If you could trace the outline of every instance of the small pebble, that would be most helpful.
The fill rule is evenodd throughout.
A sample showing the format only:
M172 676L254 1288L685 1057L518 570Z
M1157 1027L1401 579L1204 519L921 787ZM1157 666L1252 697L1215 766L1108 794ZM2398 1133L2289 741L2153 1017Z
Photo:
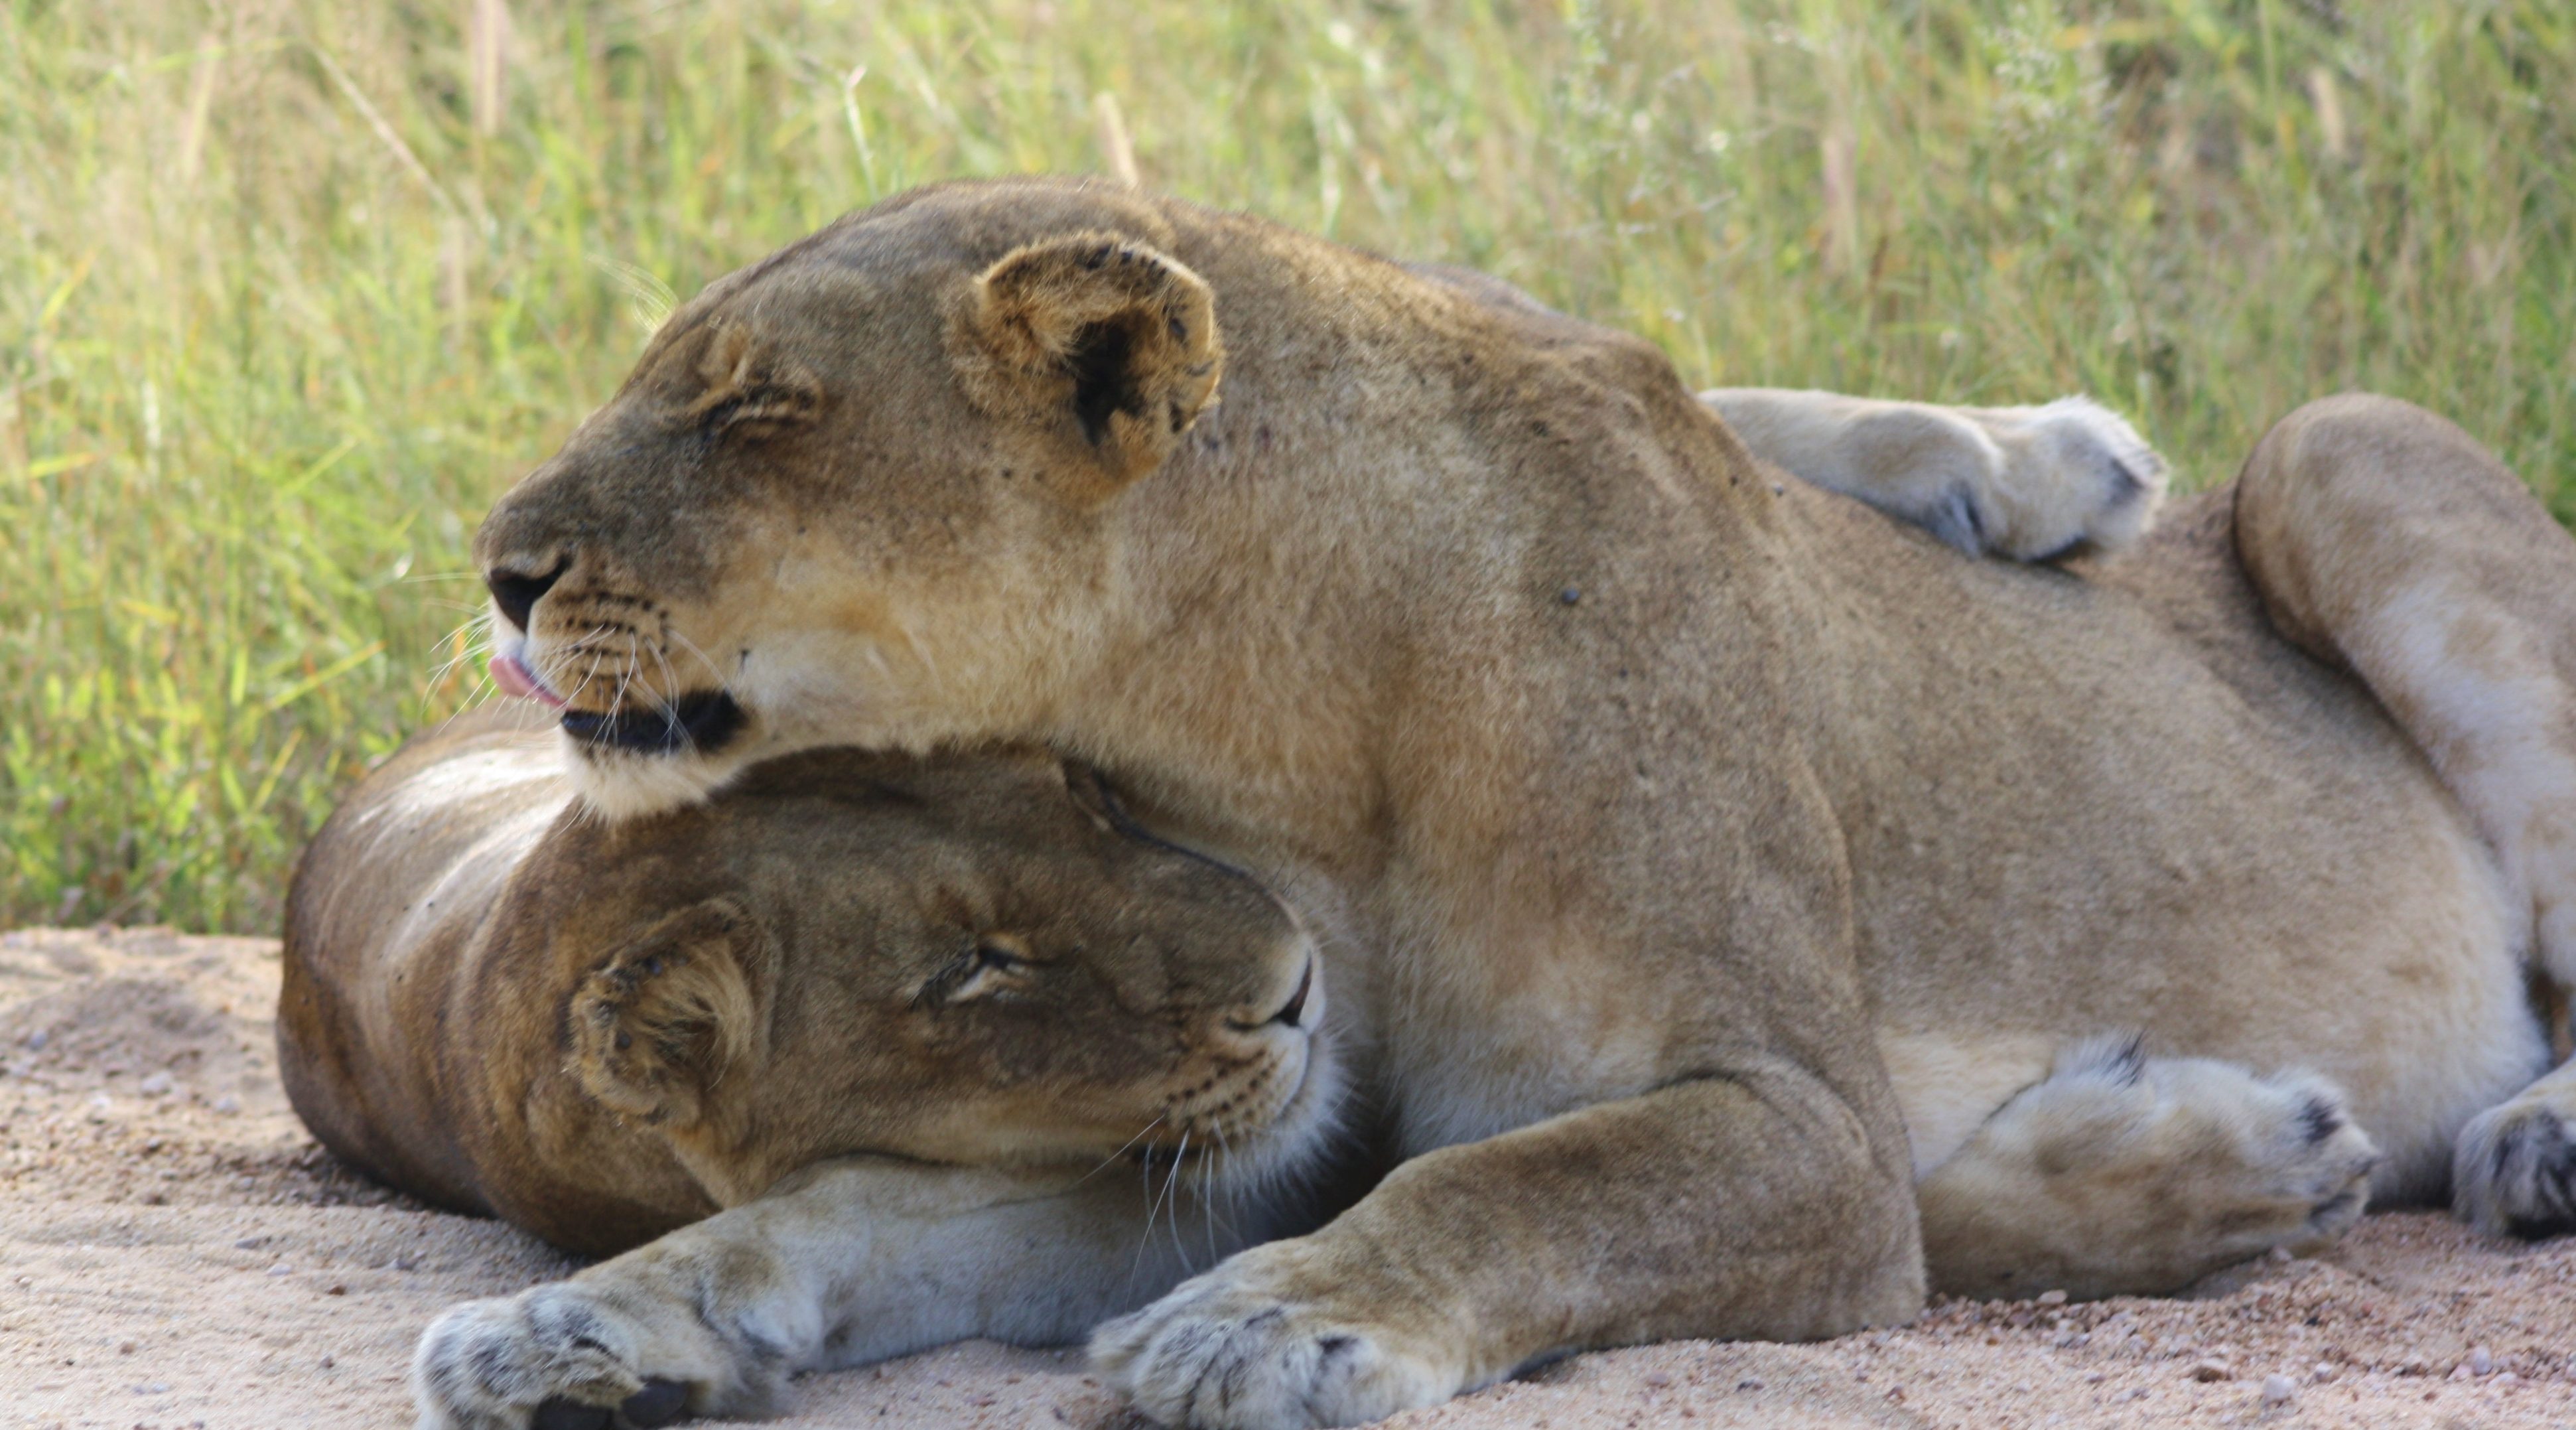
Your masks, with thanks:
M239 1112L241 1105L238 1098L229 1094L215 1100L211 1107L212 1112L222 1115L231 1115Z
M163 1096L171 1092L175 1082L167 1072L155 1072L146 1076L138 1083L137 1090L144 1095L155 1097Z
M291 1266L281 1261L269 1268L265 1274L272 1277L280 1277L293 1274Z
M1651 1388L1661 1388L1668 1387L1671 1383L1671 1378L1666 1372L1656 1371L1647 1374L1644 1378L1644 1384Z
M2472 1375L2483 1376L2491 1374L2496 1369L2491 1351L2482 1345L2473 1347L2469 1353L2466 1364Z
M2232 1379L2234 1372L2232 1367L2224 1361L2212 1358L2198 1361L2192 1365L2189 1372L2190 1378L2203 1382L2218 1382Z
M2288 1264L2295 1259L2287 1247L2275 1246L2269 1254L2269 1259L2276 1264Z
M2064 1305L2068 1300L2068 1293L2062 1289L2053 1289L2041 1293L2036 1299L2036 1304L2049 1306Z

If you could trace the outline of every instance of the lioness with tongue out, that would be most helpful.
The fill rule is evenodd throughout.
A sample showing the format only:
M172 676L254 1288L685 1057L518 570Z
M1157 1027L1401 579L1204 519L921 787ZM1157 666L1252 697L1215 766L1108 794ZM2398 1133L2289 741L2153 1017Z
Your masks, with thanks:
M1157 832L1247 867L1315 920L1395 1171L1321 1231L1245 1250L1094 1336L1097 1363L1164 1423L1261 1427L1351 1423L1438 1400L1565 1350L1674 1336L1809 1338L1913 1316L1926 1286L1913 1174L1997 1138L2085 1128L2094 1157L2194 1096L2194 1074L2107 1054L2049 1068L2067 1032L2147 1026L2163 1050L2323 1066L2385 1149L2381 1192L2439 1194L2454 1133L2547 1067L2515 958L2534 934L2553 977L2576 969L2574 862L2474 758L2509 755L2547 802L2576 769L2552 721L2566 671L2547 631L2576 583L2576 552L2464 436L2396 404L2314 410L2230 491L2127 559L2088 573L1973 560L1761 464L1652 348L1455 276L1404 269L1259 222L1098 187L1022 181L936 187L886 202L716 283L667 322L620 393L493 511L478 538L513 682L560 705L585 802L619 821L694 802L761 758L831 742L897 751L1022 741L1095 763ZM738 1297L720 1271L766 1243L712 1234L555 1319L485 1307L476 1354L539 1387L565 1346L589 1346L561 1393L606 1404L651 1376L685 1377L696 1408L727 1408L745 1365L829 1363L855 1264L835 1261L834 1216L864 1245L864 1206L788 1197L806 1234L784 1279ZM2054 508L2015 484L2050 410L1997 417L1964 468L1873 409L1739 393L1731 413L1796 470L1887 477L1885 503L1973 548L2028 555L2136 529L2136 473L2112 463ZM2349 1220L2362 1174L2331 1096L2265 1099L2228 1083L2201 1123L2288 1241ZM2471 673L2458 650L2362 642L2390 584L2449 577L2499 633L2502 666ZM2471 1129L2502 1151L2460 1193L2546 1214L2546 1180L2515 1176L2559 1125L2547 1100ZM2374 546L2380 498L2457 524L2458 540ZM2460 724L2442 682L2503 671L2523 683ZM2013 1122L2043 1092L2085 1115ZM2480 548L2519 552L2510 582L2476 565ZM1970 1196L1941 1215L2012 1217Z

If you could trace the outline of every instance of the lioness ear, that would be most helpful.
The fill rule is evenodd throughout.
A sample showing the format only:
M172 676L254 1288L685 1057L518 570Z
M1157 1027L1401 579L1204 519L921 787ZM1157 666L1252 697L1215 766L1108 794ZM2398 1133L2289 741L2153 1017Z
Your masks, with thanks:
M709 1098L729 1074L748 1071L766 1051L769 996L775 973L774 949L765 933L736 901L719 896L666 916L592 972L575 993L567 1014L572 1070L585 1090L617 1112L675 1131L696 1125L707 1115Z
M950 347L968 396L984 411L1002 419L1064 424L1080 434L1115 482L1129 481L1159 467L1197 416L1212 402L1223 358L1208 285L1180 262L1144 243L1107 232L1085 232L1025 245L1004 256L973 281L951 323Z

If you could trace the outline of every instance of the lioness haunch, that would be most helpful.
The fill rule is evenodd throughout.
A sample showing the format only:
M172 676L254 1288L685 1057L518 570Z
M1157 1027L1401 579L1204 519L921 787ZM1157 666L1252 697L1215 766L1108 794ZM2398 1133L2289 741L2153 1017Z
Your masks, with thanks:
M708 805L604 828L577 811L552 738L516 711L471 716L415 743L355 791L309 852L290 899L280 1062L297 1109L333 1150L432 1202L502 1215L568 1248L604 1253L663 1238L562 1284L452 1312L423 1343L417 1374L432 1423L521 1425L546 1400L576 1395L652 1411L773 1406L786 1373L810 1364L856 1364L972 1335L1039 1343L1074 1339L1243 1245L1320 1224L1370 1179L1343 1077L1367 1010L1327 995L1312 942L1289 912L1238 873L1131 831L1107 791L1039 756L884 757L823 750L762 766ZM1918 1137L1952 1145L1922 1186L1935 1276L1967 1293L2159 1291L2265 1249L2330 1239L2358 1216L2373 1151L2329 1086L2095 1041L2069 1043L2047 1081L2012 1093L1969 1135L1929 1126ZM1910 1112L1937 1122L1949 1094L1899 1078ZM761 1329L802 1327L821 1336L817 1356ZM2347 998L2369 997L2367 976L2332 983Z

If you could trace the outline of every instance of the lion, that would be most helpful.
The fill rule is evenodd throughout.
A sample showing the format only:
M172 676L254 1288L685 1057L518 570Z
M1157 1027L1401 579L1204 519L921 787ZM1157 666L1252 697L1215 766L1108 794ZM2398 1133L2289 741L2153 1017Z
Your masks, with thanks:
M334 1152L434 1204L505 1217L575 1252L616 1253L725 1210L729 1215L555 1287L450 1313L424 1342L416 1374L430 1424L570 1426L610 1419L562 1392L597 1386L630 1424L661 1423L691 1402L682 1360L630 1387L587 1344L603 1335L592 1298L644 1316L658 1342L688 1339L620 1285L658 1282L723 1247L700 1296L770 1298L811 1239L842 1262L861 1205L870 1262L833 1296L830 1358L867 1361L971 1335L1060 1342L1153 1298L1221 1253L1323 1223L1380 1172L1343 1137L1382 1092L1346 1083L1311 936L1244 874L1145 835L1097 777L1025 751L908 757L813 751L761 765L708 804L605 828L582 816L545 727L507 709L469 716L415 742L356 789L310 848L289 894L279 1064L297 1111ZM2138 1035L2069 1041L2050 1080L2012 1100L1920 1183L1934 1284L1967 1293L2163 1291L2246 1255L2327 1241L2357 1217L2373 1150L2328 1084L2297 1074L2259 1079L2223 1063L2141 1056ZM788 1360L707 1358L699 1402L774 1408ZM513 1355L533 1340L557 1352L541 1365ZM2376 992L2366 970L2333 996Z
M1913 1142L1890 1076L1919 1080L1937 1125L1976 1128L2048 1074L2069 1025L2188 1017L2197 1055L2260 1068L2313 1052L2382 1153L2375 1192L2452 1198L2490 1226L2564 1225L2573 1095L2517 985L2576 974L2575 545L2475 441L2418 408L2356 396L2305 407L2264 438L2235 485L2190 502L2120 558L2036 565L1963 560L1933 536L1763 464L1650 344L1246 217L1091 185L1016 180L932 187L882 202L711 286L670 318L616 396L488 514L475 546L507 636L499 665L559 710L587 807L613 820L698 801L757 760L835 742L893 751L1023 742L1100 768L1149 828L1254 874L1319 928L1328 985L1367 988L1364 1052L1394 1170L1320 1230L1247 1248L1093 1335L1095 1362L1147 1414L1169 1423L1260 1427L1352 1423L1445 1398L1566 1350L1681 1336L1815 1338L1913 1317L1927 1286ZM833 1261L819 1251L757 1316L759 1343L824 1357ZM2389 978L2367 1006L2314 997L2322 952Z
M605 827L576 810L549 729L504 709L466 717L411 744L356 789L306 851L290 889L278 1027L282 1081L300 1117L335 1154L441 1207L505 1218L577 1253L618 1252L747 1200L811 1164L864 1151L887 1162L1011 1167L1098 1162L1102 1145L1152 1152L1252 1123L1289 1129L1282 1156L1337 1105L1329 1063L1307 1064L1307 1035L1320 1015L1313 942L1286 908L1238 870L1113 828L1055 760L1021 750L921 759L832 751L772 762L728 799L659 820Z

